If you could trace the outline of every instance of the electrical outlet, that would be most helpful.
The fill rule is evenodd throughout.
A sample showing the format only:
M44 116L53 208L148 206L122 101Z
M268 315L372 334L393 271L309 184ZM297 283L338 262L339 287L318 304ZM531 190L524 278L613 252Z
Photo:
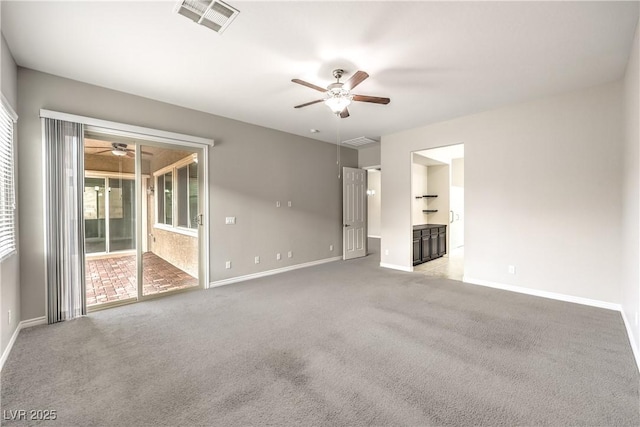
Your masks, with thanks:
M509 264L508 269L509 274L511 274L515 275L516 273L516 267L514 265L510 265Z
M289 251L288 254L288 258L292 258L292 251Z
M259 264L260 262L260 258L259 256L255 256L254 260L255 264Z
M8 312L8 324L11 325L12 321L12 312L10 309Z
M334 248L333 245L330 245L329 248L330 251L333 251Z
M276 201L276 206L278 209L281 205L280 201Z
M231 261L226 261L225 266L226 269L231 269Z
M226 217L225 222L226 225L235 225L236 223L236 217Z
M276 259L279 260L281 260L281 253L277 253L276 255Z
M288 201L288 207L292 207L292 202L290 201Z
M389 255L389 250L387 249L385 249L384 253L386 254L384 255Z

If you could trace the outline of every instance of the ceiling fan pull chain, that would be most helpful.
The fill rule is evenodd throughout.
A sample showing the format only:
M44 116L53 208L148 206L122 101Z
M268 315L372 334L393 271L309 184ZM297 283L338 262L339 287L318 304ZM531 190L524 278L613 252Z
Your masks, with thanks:
M337 139L336 143L337 151L337 159L336 163L338 168L338 179L342 178L341 177L340 158L341 151L340 153L340 146L341 142L340 137L340 117L339 113L336 113L337 125Z

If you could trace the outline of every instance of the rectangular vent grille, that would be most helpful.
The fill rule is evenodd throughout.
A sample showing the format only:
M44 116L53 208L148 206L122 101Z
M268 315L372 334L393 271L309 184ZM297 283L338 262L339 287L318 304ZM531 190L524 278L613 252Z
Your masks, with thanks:
M365 145L374 143L378 143L380 141L363 136L361 137L360 137L344 141L343 140L343 145L348 145L356 147L359 147Z
M177 13L182 15L201 25L205 26L219 33L223 32L235 18L239 14L238 10L218 0L180 0L176 8Z

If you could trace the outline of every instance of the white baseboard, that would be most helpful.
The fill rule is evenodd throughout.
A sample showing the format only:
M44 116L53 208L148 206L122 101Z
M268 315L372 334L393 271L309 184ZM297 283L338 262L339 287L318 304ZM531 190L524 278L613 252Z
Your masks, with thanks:
M47 324L47 320L45 316L44 316L36 318L30 319L20 322L20 329L23 329L29 327Z
M640 372L640 350L634 338L630 324L621 305L613 303L568 295L551 292L504 284L463 276L463 282L471 284L483 286L520 293L557 300L617 311L621 313L627 334L637 366Z
M504 290L562 301L574 303L601 308L617 311L621 311L621 305L604 301L596 300L546 291L505 284L464 276L463 278L463 282L471 284L494 288Z
M20 324L18 324L7 346L0 359L0 371L1 371L7 359L21 329Z
M378 265L380 265L380 267L409 272L413 272L413 268L411 267L407 267L393 264L383 263L382 262Z
M628 320L624 310L621 310L622 317L624 322L628 337L633 353L639 372L640 370L640 348L639 350L637 344L635 341L632 331L630 322Z
M209 283L209 288L227 285L230 284L249 280L268 276L282 273L299 269L323 264L340 260L342 260L342 256L339 256L330 258L314 261L266 271L247 275L233 277L212 282Z
M366 237L370 238L374 238L381 239L381 236L375 235L369 235Z
M38 318L30 319L25 321L21 321L16 328L11 338L0 359L0 371L1 371L21 330L28 327L44 324L46 324L46 319L44 316Z

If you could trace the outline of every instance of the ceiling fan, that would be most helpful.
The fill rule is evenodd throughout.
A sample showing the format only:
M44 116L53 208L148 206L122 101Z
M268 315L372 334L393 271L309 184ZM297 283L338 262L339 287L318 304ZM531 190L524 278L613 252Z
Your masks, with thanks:
M131 157L135 157L135 149L129 149L127 144L123 143L118 143L114 142L110 144L112 148L101 151L96 152L95 154L100 154L104 153L109 152L116 156L122 157L126 156ZM153 153L142 151L142 154L147 155L153 155Z
M293 107L299 108L321 102L323 102L336 114L343 118L349 117L349 113L347 106L353 101L374 103L387 105L391 100L388 98L352 94L350 91L370 76L365 71L358 71L345 82L339 82L345 70L339 69L333 71L333 76L337 81L331 84L325 89L299 79L292 79L292 82L314 89L325 94L324 98L316 100Z

